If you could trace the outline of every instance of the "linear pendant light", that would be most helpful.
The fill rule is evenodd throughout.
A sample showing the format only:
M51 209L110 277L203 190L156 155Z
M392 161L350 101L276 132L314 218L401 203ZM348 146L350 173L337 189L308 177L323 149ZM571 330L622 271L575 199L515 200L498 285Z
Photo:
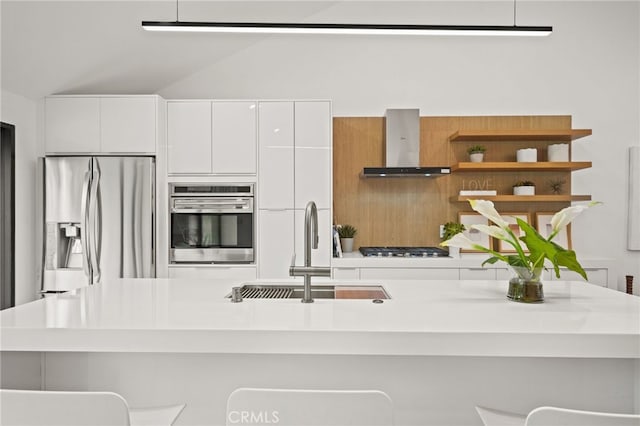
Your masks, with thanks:
M471 25L412 25L376 24L343 24L321 23L259 23L237 22L196 22L174 21L142 21L142 28L149 31L198 32L231 33L280 34L314 34L357 35L430 35L497 36L548 36L552 31L552 26L493 26Z
M552 26L516 26L516 0L513 0L513 26L453 25L440 25L356 24L318 23L264 23L242 22L193 22L179 21L179 2L176 0L176 21L142 21L142 28L148 31L187 32L238 33L263 34L302 34L367 35L433 35L494 36L548 36L552 31Z

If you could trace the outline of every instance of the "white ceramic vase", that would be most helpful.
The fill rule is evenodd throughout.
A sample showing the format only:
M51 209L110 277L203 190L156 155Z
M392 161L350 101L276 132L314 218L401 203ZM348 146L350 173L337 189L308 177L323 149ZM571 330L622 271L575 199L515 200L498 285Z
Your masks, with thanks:
M548 146L547 151L548 162L569 162L569 144L553 144Z
M516 154L517 162L537 162L537 149L533 148L527 148L525 149L519 149Z
M535 195L535 186L515 186L517 187L513 187L513 195Z

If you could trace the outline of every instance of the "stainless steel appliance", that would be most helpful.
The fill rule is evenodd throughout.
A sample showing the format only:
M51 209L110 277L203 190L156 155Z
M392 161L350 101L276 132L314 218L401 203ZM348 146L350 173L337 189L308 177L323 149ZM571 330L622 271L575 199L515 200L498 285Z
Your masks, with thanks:
M435 247L360 247L360 252L366 257L444 257L449 256L448 251Z
M224 183L213 185L172 183L170 187L170 249L169 258L171 263L254 263L254 185Z
M113 278L140 278L155 277L155 184L155 160L150 157L48 157L43 159L44 167L44 245L42 282L41 289L44 293L64 291Z

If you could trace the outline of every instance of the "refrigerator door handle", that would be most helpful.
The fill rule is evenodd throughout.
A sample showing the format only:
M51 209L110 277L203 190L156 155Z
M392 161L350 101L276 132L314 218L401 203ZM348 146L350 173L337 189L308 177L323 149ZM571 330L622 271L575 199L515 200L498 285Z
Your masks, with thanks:
M91 234L90 243L90 253L91 267L93 274L93 279L91 280L91 284L99 283L101 274L99 262L99 246L101 235L99 227L98 218L99 191L100 177L100 171L96 161L94 159L93 173L91 181L89 200L89 226Z
M86 276L90 278L90 265L91 261L89 244L90 246L89 216L89 210L88 205L90 198L90 194L89 194L91 182L91 170L85 172L82 190L81 210L82 230L83 235L81 235L82 239L83 269Z

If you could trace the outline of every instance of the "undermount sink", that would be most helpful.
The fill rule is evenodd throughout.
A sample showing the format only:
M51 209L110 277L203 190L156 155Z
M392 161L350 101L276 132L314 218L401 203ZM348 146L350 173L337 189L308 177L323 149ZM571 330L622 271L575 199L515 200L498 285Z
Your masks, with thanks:
M382 285L356 285L352 284L324 285L321 284L317 285L313 285L311 296L314 299L390 299L390 297ZM301 285L279 284L243 284L240 288L243 299L301 299L305 288ZM231 298L231 293L225 297Z

